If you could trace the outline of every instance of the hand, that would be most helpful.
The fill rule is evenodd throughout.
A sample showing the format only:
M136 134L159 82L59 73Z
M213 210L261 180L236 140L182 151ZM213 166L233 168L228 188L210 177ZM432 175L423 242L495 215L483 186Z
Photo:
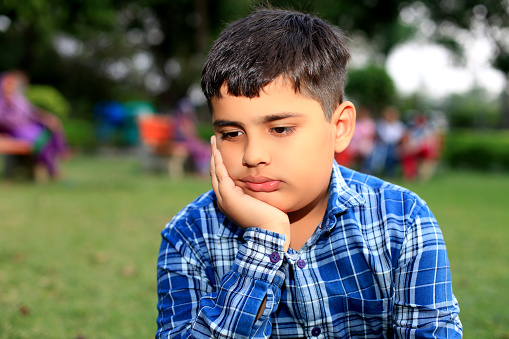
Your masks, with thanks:
M63 128L60 119L56 116L50 113L45 112L43 111L39 111L39 114L38 114L40 122L51 131L55 133L58 132L62 131Z
M216 194L219 208L230 219L243 228L254 227L260 228L286 235L284 250L287 251L290 241L290 222L287 214L273 206L245 194L243 190L237 186L229 175L224 163L220 152L217 148L215 136L212 136L211 141L212 150L211 165L211 176L212 186Z

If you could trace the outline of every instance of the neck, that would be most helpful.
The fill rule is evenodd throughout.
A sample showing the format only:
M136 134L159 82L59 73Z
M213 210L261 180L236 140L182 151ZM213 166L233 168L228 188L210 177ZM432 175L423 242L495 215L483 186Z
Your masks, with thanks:
M297 211L288 213L291 226L291 236L290 247L295 250L299 250L313 234L318 226L322 221L327 208L328 198L328 186L323 193L309 205L302 209Z

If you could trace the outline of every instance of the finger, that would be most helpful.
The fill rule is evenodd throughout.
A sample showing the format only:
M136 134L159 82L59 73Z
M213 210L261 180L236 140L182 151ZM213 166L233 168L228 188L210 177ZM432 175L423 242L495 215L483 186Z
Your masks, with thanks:
M215 159L215 150L217 149L216 142L216 137L212 135L211 140L211 150L210 171L212 187L219 201L221 199L218 186L218 180L216 172Z
M236 187L234 181L232 180L224 163L221 152L217 148L216 140L214 137L213 142L213 157L214 165L215 180L217 180L217 189L216 194L221 203L226 199L233 198L235 193L237 194L243 191L238 187Z
M213 151L214 157L214 168L217 179L220 185L222 181L223 181L230 177L229 176L229 175L223 160L222 155L218 149L217 150L217 146Z

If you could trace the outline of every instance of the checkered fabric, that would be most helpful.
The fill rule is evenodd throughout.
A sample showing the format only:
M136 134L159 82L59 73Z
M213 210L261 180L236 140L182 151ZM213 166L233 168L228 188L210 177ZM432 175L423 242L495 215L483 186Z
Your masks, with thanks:
M412 192L381 180L334 164L329 191L328 208L322 223L301 249L284 251L284 235L256 228L240 229L219 211L213 190L203 194L174 217L163 231L158 261L158 330L155 338L429 338L462 338L458 303L453 294L447 252L439 226L425 202ZM256 321L256 315L265 298L266 304L262 315Z

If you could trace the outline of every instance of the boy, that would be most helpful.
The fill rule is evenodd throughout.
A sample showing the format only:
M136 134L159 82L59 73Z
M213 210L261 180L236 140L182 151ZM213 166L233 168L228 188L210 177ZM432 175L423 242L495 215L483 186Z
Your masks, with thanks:
M458 306L452 291L447 255L440 229L426 204L413 193L380 180L339 166L334 161L334 153L343 151L351 139L355 123L355 109L352 103L343 100L345 69L349 54L340 32L320 19L291 11L262 9L228 26L213 45L203 68L202 87L211 109L213 126L211 172L213 190L201 196L178 214L163 231L158 264L158 338L314 338L387 337L454 338L463 336Z

